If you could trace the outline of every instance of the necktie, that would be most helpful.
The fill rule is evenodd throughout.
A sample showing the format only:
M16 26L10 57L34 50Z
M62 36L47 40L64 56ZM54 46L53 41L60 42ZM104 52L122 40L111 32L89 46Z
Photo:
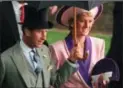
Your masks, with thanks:
M37 64L35 68L35 70L34 70L37 75L41 72L41 66L39 60L38 61L39 57L37 53L36 52L36 51L32 50L31 52L33 53L32 59L33 57L32 62L33 60L33 66L35 61L36 65Z
M32 49L31 51L33 54L33 62L34 60L37 64L36 69L35 67L35 72L38 77L39 72L40 74L41 72L42 80L42 84L43 88L44 88L45 83L44 82L44 74L41 67L41 62L40 64L39 58L40 58L35 50Z
M24 4L22 4L22 6L20 8L20 23L23 23L24 21Z
M33 62L34 60L37 64L36 53L33 49L31 52L33 53Z

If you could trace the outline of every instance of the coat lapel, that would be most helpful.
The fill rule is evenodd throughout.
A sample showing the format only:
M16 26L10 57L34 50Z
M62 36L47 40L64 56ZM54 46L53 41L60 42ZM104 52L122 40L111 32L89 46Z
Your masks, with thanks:
M5 6L3 5L5 16L11 26L13 33L15 37L14 37L17 41L19 38L19 34L16 20L15 15L15 13L11 2L9 1L4 2L5 4Z
M34 78L37 78L37 76L33 69L34 69L27 60L26 60L28 68L31 74L34 74L32 75L36 77ZM26 58L25 55L24 58Z
M45 88L41 85L43 85L43 81L44 81L42 78L41 72L40 75L39 73L36 80L37 80L36 82L36 86L34 87L39 88L37 87L41 88L39 87Z
M84 80L79 71L77 71L77 74L80 80L82 81L84 88L89 88L89 87L85 81Z
M88 86L84 80L82 76L81 76L79 71L77 71L77 75L81 81L82 82L86 85L83 86L87 86L85 88L87 87L88 88ZM68 55L69 57L70 53L68 49L65 41L63 41L64 45L64 48Z
M47 52L49 51L47 51L42 47L41 49L37 49L37 51L40 57L40 61L43 67L42 68L43 72L42 70L42 74L41 72L36 78L38 79L34 79L33 78L33 83L34 81L35 80L36 84L34 83L34 85L32 85L30 81L32 79L30 79L32 75L30 73L28 65L25 59L25 57L23 53L19 43L18 42L14 48L13 52L13 56L12 59L16 66L18 71L19 71L19 72L27 87L30 88L33 86L35 87L35 86L37 87L41 87L43 85L42 83L44 82L44 87L49 87L50 77L50 70L49 72L47 68L48 68L50 64L50 60ZM41 78L44 77L43 79Z
M25 58L20 47L19 43L17 44L16 45L13 52L13 58L12 58L14 63L15 63L16 66L19 72L27 87L29 88L33 85L30 84L30 75L28 69L27 62L26 64Z
M43 46L39 49L37 49L37 51L41 59L40 60L41 63L43 67L42 66L43 72L44 73L42 73L44 77L43 79L44 79L44 84L45 87L49 87L50 75L50 71L48 71L48 68L50 64L50 59L48 54L48 50L47 52ZM42 81L43 81L43 80L42 80Z

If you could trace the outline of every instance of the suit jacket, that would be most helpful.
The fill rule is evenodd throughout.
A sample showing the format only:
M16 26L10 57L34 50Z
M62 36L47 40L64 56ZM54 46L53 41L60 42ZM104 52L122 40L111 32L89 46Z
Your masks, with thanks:
M4 2L0 2L0 41L1 45L0 46L0 51L1 53L5 50L13 46L16 42L20 40L18 29L16 20L15 15L15 14L11 1L2 1ZM32 4L30 5L35 4L37 7L38 5L38 1L36 2L29 2ZM45 41L44 43L47 45L49 44Z
M38 49L36 49L40 57L41 65L42 63L43 70L42 72L38 74L38 77L33 71L30 65L26 60L26 58L23 53L19 43L18 43L11 48L7 50L1 54L0 65L0 88L47 88L51 85L55 87L53 88L59 88L60 84L62 84L65 80L66 82L68 78L74 71L75 73L76 68L71 66L67 61L62 68L56 71L56 68L54 64L55 63L52 59L51 61L51 57L49 49L44 45L42 45L42 47Z
M70 54L65 41L64 40L60 40L62 41L59 41L51 45L50 46L50 50L51 48L52 55L55 60L57 64L55 65L57 65L57 69L59 69L67 59L68 58ZM90 37L92 45L92 50L91 59L89 71L88 73L90 74L92 69L96 63L97 62L104 57L105 44L104 40L98 38L92 37ZM83 77L81 76L79 71L76 72L70 77L68 81L63 84L60 88L89 88L89 87L85 82L83 79ZM63 59L64 58L66 59Z

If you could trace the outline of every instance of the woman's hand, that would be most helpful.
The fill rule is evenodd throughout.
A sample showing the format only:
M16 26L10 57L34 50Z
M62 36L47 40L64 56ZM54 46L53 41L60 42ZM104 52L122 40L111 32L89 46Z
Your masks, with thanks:
M75 45L72 49L70 53L70 58L69 59L74 62L78 60L83 60L83 54L82 50L85 50L83 49L82 48L80 43L79 43Z

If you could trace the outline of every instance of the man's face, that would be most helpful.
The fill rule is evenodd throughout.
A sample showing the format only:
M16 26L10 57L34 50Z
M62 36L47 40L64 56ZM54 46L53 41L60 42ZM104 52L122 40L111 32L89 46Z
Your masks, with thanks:
M80 16L78 20L77 21L77 35L80 36L84 36L88 35L92 27L94 20L92 16Z
M32 45L30 46L37 48L41 47L41 46L46 39L47 35L47 30L45 29L34 29L36 30L29 31L28 39L28 43L31 43L28 45Z

